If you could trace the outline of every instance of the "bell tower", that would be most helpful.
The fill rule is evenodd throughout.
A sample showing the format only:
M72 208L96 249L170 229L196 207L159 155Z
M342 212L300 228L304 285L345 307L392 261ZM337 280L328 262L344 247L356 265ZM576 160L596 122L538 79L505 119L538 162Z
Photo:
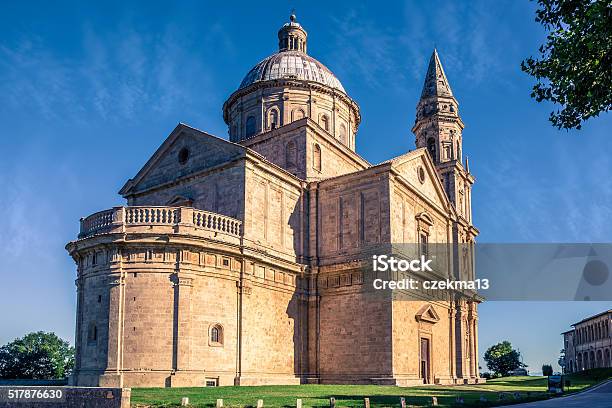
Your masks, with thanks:
M435 164L449 199L454 205L459 215L471 224L471 189L474 179L469 172L466 161L465 167L462 158L462 132L465 126L459 115L459 105L453 94L436 49L434 49L428 67L421 96L417 106L416 119L412 130L416 137L416 148L426 148Z
M456 211L452 224L453 254L453 273L456 280L470 280L475 278L473 259L474 242L478 231L472 224L471 203L471 191L475 178L469 171L468 160L462 158L462 133L464 125L459 115L458 102L454 96L435 48L430 59L420 100L417 105L416 119L412 130L416 137L416 147L426 148L434 163L447 195ZM476 335L472 329L476 327L477 307L476 303L458 293L455 298L454 324L455 332L455 375L459 378L478 376L477 346L474 339Z

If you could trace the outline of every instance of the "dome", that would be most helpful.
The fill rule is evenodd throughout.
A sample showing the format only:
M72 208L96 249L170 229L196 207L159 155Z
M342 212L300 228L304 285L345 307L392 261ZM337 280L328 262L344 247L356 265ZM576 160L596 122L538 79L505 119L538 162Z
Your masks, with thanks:
M239 89L245 88L254 83L262 81L268 81L280 79L296 79L316 82L338 90L346 94L346 92L338 79L325 65L301 51L290 50L292 51L281 51L266 58L253 67L247 74L241 83Z

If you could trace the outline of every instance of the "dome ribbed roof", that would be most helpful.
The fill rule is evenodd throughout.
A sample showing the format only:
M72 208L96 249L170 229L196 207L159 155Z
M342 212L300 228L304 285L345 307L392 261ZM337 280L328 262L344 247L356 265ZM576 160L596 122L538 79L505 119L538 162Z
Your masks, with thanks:
M311 81L319 83L338 90L346 94L346 92L338 79L325 65L301 51L283 51L274 54L261 61L250 70L241 83L239 89L244 88L254 83L262 81L270 81L280 79L294 79Z

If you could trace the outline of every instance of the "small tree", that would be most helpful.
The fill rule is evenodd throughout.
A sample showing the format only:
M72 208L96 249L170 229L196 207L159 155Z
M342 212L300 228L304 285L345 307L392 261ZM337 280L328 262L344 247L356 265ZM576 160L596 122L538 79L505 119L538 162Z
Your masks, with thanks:
M492 346L485 352L484 359L487 363L487 367L497 376L507 376L509 372L527 366L520 361L520 353L516 350L513 349L511 343L508 341L504 341Z
M0 347L0 378L19 379L61 379L67 377L71 372L74 365L74 348L67 342L58 337L55 333L38 331L28 334L21 338Z
M553 375L553 370L552 365L544 364L542 367L542 371L544 376L549 376Z

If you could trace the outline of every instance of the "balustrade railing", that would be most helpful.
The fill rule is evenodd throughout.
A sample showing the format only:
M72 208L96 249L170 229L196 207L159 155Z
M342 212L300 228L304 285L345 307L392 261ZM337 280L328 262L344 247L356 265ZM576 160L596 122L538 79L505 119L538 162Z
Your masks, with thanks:
M142 226L159 226L174 227L178 226L191 227L196 231L203 230L217 232L237 237L242 235L242 222L234 218L215 213L195 209L188 207L157 207L133 206L131 207L116 207L112 209L98 212L82 219L79 238L83 238L94 235L121 230L123 231Z
M81 218L81 234L85 231L95 232L96 231L102 229L111 225L113 221L113 209L109 209L111 210L106 210L95 213L85 218Z
M233 235L240 235L241 225L241 221L229 217L214 213L198 210L193 210L193 223L196 227L224 232Z
M125 219L125 224L174 224L180 221L180 213L179 208L167 207L124 207Z

